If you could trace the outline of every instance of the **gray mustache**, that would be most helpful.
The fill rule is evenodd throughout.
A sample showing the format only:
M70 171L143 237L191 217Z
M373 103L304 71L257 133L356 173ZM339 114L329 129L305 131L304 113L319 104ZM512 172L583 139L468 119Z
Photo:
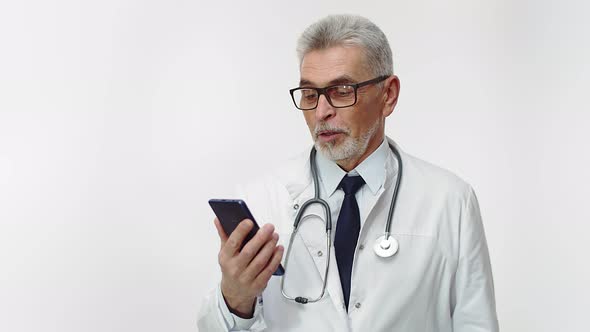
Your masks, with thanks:
M349 130L347 128L343 128L333 127L327 124L323 123L324 124L318 124L314 129L314 136L316 137L321 133L319 132L328 131L332 131L330 132L349 134Z

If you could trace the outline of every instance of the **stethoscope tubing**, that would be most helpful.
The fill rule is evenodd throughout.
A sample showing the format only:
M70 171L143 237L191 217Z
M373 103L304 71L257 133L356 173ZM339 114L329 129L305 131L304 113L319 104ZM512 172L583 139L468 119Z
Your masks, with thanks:
M284 263L285 273L281 278L281 292L284 297L295 302L303 304L316 302L322 299L326 291L332 243L331 236L332 227L331 210L328 203L324 200L320 198L319 179L317 172L316 157L316 150L314 146L310 153L310 164L311 174L314 186L314 198L306 201L301 206L295 218L293 226L294 228L291 234ZM318 297L311 299L301 296L293 297L285 293L284 284L288 268L288 264L295 236L297 233L305 212L312 204L320 204L323 208L326 218L325 222L326 232L326 247L327 245L326 267L324 273L323 284L321 292ZM393 217L397 200L398 193L402 178L403 167L401 157L397 149L393 144L389 143L389 147L394 154L398 164L398 172L388 216L384 235L377 240L382 242L380 250L378 242L375 247L376 254L381 257L389 257L393 255L397 252L397 241L394 239L389 239ZM387 248L383 247L383 243L395 243L395 250L391 251L388 244Z
M386 225L385 232L385 239L387 240L390 234L393 217L397 200L399 188L402 180L402 176L403 170L402 160L398 150L393 144L389 143L389 147L394 154L396 158L398 165L398 171L397 180L394 189L392 200L388 214L388 221Z

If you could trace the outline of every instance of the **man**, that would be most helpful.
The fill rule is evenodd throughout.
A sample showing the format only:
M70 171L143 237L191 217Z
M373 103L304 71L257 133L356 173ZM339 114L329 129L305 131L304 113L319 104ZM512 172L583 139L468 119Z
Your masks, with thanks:
M302 111L318 152L314 163L317 167L319 196L326 200L331 210L333 247L327 248L323 209L316 205L305 212L293 242L289 243L295 217L306 201L314 197L314 186L309 151L266 178L243 188L240 197L245 200L259 223L269 222L239 251L240 245L252 226L252 221L244 220L229 237L215 220L221 243L219 258L222 274L221 285L205 300L199 320L201 331L223 331L232 330L271 331L301 330L318 331L498 331L493 285L488 251L476 197L470 186L453 174L405 153L392 141L385 137L385 118L392 113L398 98L400 82L393 72L391 49L383 32L367 19L356 16L329 16L308 27L299 40L300 87L290 91L295 105ZM382 236L388 220L389 205L402 172L394 218L391 223L391 235L399 244L399 251L390 257L381 257L373 251L375 240ZM317 302L301 304L286 297L320 298ZM281 261L286 264L286 276L272 276ZM390 144L399 150L403 167L401 171ZM327 288L323 294L324 271L328 263ZM292 246L287 262L283 251Z

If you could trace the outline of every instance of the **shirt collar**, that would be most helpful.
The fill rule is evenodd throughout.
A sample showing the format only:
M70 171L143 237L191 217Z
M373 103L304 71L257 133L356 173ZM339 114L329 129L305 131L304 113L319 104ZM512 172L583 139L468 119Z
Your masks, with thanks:
M348 173L350 175L360 175L374 196L378 191L384 184L386 175L386 163L388 152L388 144L385 138L380 146L359 165ZM324 192L330 197L336 190L342 179L347 173L338 166L335 162L324 157L321 153L317 153L316 161L317 165L319 179L323 186Z

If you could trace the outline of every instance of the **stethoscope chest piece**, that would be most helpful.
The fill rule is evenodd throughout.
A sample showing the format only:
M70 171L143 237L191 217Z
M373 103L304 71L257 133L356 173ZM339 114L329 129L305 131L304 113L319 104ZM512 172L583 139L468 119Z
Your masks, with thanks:
M383 235L377 239L374 246L374 250L377 255L381 257L386 258L390 257L396 254L398 250L399 246L398 241L393 237L390 234L386 240L386 235Z

